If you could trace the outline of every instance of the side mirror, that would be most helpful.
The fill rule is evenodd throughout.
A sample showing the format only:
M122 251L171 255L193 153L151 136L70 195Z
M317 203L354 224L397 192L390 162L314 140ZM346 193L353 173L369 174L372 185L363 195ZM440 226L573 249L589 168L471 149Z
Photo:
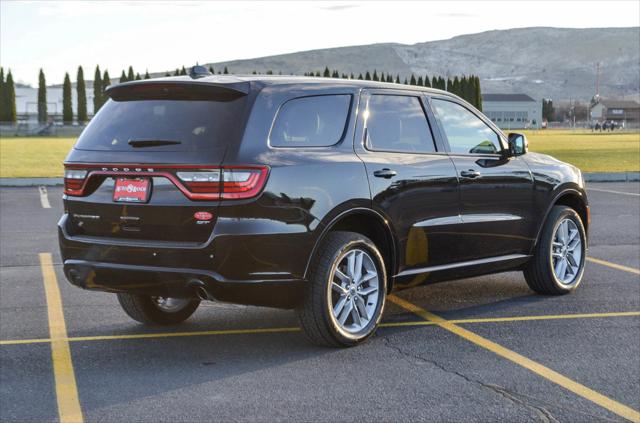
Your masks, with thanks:
M508 136L509 152L511 156L519 156L528 153L528 142L526 137L524 134L516 133L509 133Z

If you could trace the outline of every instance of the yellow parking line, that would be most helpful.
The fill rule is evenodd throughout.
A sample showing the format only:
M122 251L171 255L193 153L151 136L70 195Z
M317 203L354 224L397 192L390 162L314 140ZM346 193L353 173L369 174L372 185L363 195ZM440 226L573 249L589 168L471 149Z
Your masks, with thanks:
M112 340L143 339L200 336L246 334L280 333L295 332L301 331L299 327L282 327L278 328L240 329L185 332L152 333L140 334L73 337L65 338L70 342ZM454 319L448 321L449 323L462 324L487 323L515 322L520 321L552 320L571 319L601 318L640 316L640 311L624 312L587 313L579 314L549 315L514 316L508 317L482 318ZM397 327L428 326L437 325L437 322L421 320L422 321L394 322L381 323L380 327ZM6 340L0 341L0 345L10 345L44 343L52 342L48 337L38 339Z
M628 272L633 274L640 275L640 269L638 269L614 263L604 260L591 257L587 257L587 261L588 261L605 266L615 269Z
M513 351L448 321L413 304L394 295L390 295L388 299L399 306L421 317L427 321L433 322L440 327L461 337L506 359L527 369L552 382L628 420L635 422L640 422L640 412L601 394L564 376L557 372Z
M46 296L52 357L59 417L61 423L71 422L78 423L83 422L83 417L79 402L75 376L70 350L60 292L50 253L40 253L39 256Z

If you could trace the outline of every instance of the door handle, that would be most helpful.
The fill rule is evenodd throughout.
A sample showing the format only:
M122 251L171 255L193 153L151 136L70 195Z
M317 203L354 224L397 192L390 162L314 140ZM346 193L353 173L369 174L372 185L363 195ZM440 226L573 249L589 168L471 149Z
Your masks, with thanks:
M373 173L375 177L379 177L389 179L397 175L397 172L387 168L383 168L385 169L378 170L373 172Z
M478 171L471 169L470 169L466 171L461 171L460 174L462 177L469 178L476 178L481 176L481 173Z

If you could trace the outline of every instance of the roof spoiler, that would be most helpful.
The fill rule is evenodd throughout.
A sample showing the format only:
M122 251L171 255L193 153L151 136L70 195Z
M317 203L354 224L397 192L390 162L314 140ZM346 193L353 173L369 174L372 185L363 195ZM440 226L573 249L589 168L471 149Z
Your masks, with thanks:
M234 78L227 78L223 81L209 81L186 79L168 79L161 78L126 82L109 86L105 91L106 95L116 101L143 100L188 100L231 101L249 94L250 83Z

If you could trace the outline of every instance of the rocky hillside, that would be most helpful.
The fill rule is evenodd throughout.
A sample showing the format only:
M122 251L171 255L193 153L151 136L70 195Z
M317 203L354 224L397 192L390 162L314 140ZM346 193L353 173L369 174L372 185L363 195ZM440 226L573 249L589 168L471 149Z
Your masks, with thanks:
M232 73L264 72L269 71L298 74L310 71L322 70L325 66L347 73L357 73L375 69L404 77L412 73L434 75L477 74L481 77L483 92L522 92L538 99L545 97L557 100L572 99L589 100L595 92L596 63L601 62L601 93L602 97L637 96L640 89L640 28L615 28L573 29L537 27L531 28L491 31L454 37L450 39L409 45L397 44L378 44L316 50L244 60L212 63L216 70L227 66Z

